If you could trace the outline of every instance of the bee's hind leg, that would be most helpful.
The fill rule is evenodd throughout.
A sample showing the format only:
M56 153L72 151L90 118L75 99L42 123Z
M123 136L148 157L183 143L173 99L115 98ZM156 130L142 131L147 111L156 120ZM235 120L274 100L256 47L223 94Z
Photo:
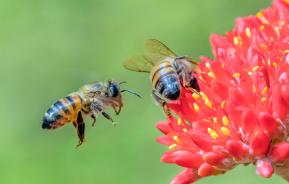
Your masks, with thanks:
M169 109L166 101L160 97L159 96L155 90L152 90L152 95L157 102L161 105L165 113L168 118L172 118L171 112L170 109Z
M94 126L96 122L96 118L94 114L92 114L91 117L93 120L92 126Z
M83 120L81 112L80 111L77 117L77 121L75 122L73 122L73 124L77 131L77 133L79 140L78 144L75 146L78 147L84 142L85 134L85 124Z

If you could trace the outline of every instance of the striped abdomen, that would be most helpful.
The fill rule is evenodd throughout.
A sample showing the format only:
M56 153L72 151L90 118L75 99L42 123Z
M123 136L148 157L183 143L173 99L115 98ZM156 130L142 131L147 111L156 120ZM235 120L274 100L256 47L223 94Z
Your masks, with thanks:
M43 118L42 124L42 128L47 129L54 129L64 125L66 123L75 121L80 110L81 110L82 104L82 100L80 96L78 95L71 95L57 101L48 109Z
M170 100L175 100L179 98L180 92L180 86L179 77L175 69L172 65L170 61L163 61L157 66L153 69L151 73L151 77L153 88L157 90L162 96Z

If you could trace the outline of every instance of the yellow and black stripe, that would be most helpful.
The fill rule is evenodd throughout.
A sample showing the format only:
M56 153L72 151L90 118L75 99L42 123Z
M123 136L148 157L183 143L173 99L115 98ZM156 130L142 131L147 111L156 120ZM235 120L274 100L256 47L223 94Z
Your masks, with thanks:
M60 127L69 122L72 122L76 120L79 112L80 112L82 105L82 98L78 95L71 95L57 101L48 109L43 118L42 124L42 128L47 129L54 129Z

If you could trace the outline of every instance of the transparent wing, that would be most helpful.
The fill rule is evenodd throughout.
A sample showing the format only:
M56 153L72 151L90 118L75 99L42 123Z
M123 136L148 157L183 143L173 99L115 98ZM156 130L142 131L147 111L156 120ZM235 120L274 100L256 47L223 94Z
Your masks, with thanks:
M124 67L129 70L134 71L141 72L145 72L149 73L155 64L151 62L151 61L144 56L137 56L133 57L124 61L123 64Z
M164 44L158 40L154 39L147 39L145 43L145 57L149 60L155 64L156 64L167 57L169 57L176 58L176 54L172 51Z

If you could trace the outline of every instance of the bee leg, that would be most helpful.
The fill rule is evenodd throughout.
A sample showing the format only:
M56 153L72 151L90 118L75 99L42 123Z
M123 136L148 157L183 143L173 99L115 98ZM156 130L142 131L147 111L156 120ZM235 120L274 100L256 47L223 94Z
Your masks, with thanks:
M96 118L94 114L92 114L91 117L93 120L92 126L94 127L94 126L96 122Z
M121 110L122 106L113 106L115 105L112 106L117 116L118 114L119 116L119 114ZM119 107L118 109L116 108Z
M77 134L78 134L79 141L76 147L79 147L84 142L85 132L85 124L83 120L81 112L80 111L77 117L77 121L72 123L74 124L74 125L77 130Z
M159 96L155 90L152 90L152 94L154 98L162 107L164 111L168 118L171 118L172 116L169 108L168 107L168 106L165 100L164 100L160 97Z
M116 126L116 124L109 114L105 113L107 112L102 112L102 114L106 119L110 120L113 124L113 126Z

